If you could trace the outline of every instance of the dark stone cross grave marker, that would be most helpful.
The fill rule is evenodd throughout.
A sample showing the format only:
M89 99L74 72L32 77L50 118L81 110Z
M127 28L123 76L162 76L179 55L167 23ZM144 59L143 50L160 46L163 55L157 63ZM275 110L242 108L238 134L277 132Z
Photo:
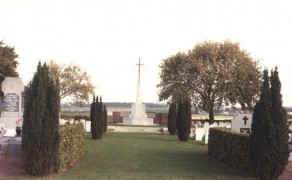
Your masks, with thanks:
M245 115L243 119L244 120L244 124L245 126L247 122L246 122L248 119Z

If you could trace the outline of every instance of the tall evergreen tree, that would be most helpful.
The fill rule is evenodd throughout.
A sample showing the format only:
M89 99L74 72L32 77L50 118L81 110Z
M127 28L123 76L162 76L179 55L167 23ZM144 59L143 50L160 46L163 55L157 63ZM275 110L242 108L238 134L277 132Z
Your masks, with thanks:
M93 96L93 101L91 105L90 112L91 128L92 139L97 139L98 135L97 130L98 125L97 118L97 112L95 111L97 111L96 107L97 105L96 98L98 102L98 95L95 99L95 96Z
M59 141L59 136L58 132L59 124L59 112L60 102L58 82L51 77L45 63L43 67L39 61L37 69L32 81L29 85L27 91L25 104L23 129L22 144L23 161L27 172L32 175L37 176L43 176L54 172L56 163Z
M288 143L288 133L287 118L287 114L285 110L282 106L281 85L278 75L277 67L271 74L270 80L269 82L268 71L264 70L263 84L261 90L260 100L256 104L253 114L252 131L250 137L250 158L258 176L262 179L272 179L278 177L283 171L287 163L289 154Z
M102 98L100 98L100 102L97 102L97 107L96 105L97 111L97 125L98 123L97 128L97 139L102 139L104 131L104 105L102 101Z
M106 105L104 105L104 117L103 115L104 122L104 126L103 124L104 128L103 127L104 134L107 130L107 114L108 116L107 111Z
M176 104L177 103L172 102L171 104L170 102L168 117L168 130L171 135L173 135L177 133L176 118L177 111Z
M179 101L178 105L177 118L177 129L178 137L180 141L186 141L188 140L190 135L191 121L191 104L189 99L185 100L183 100Z
M100 98L100 103L98 100L98 95L97 97L93 99L93 103L91 105L90 117L91 121L91 129L92 139L101 139L103 135L104 131L104 106L102 102L102 98Z
M270 80L271 86L271 117L272 123L271 132L270 136L271 136L270 158L268 170L270 170L268 178L275 178L282 174L288 162L289 153L288 140L288 136L287 113L283 106L282 106L281 83L279 79L278 72L276 67L274 71L272 71Z
M263 78L263 83L261 89L260 98L258 102L256 104L254 108L251 127L250 142L250 154L251 160L255 170L257 170L257 173L263 172L263 166L265 165L265 161L268 155L267 153L266 155L267 149L268 144L269 146L269 141L267 138L268 130L271 125L270 126L271 120L271 116L270 111L271 113L270 100L270 87L268 71L264 69Z

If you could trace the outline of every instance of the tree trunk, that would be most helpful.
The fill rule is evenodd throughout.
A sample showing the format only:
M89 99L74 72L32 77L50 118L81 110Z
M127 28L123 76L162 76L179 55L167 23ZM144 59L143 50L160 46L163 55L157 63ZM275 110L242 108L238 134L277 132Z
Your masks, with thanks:
M211 110L209 112L209 125L213 124L215 122L214 117L213 105L212 104Z

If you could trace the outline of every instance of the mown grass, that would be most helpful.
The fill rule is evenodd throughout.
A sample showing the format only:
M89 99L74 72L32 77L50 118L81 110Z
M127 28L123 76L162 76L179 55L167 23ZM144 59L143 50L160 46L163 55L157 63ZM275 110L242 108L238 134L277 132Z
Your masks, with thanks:
M181 142L177 140L177 136L156 134L124 133L106 133L102 140L92 140L89 133L86 136L86 145L89 153L73 167L63 174L53 174L43 179L117 179L121 180L126 179L212 179L242 179L234 171L217 161L207 154L207 146L195 141ZM22 175L13 175L7 179L28 179L32 177Z

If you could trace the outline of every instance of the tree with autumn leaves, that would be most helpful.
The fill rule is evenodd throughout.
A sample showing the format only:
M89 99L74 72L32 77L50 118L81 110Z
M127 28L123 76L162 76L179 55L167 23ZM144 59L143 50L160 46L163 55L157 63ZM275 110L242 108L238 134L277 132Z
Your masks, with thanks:
M16 70L18 64L17 57L18 59L18 54L16 54L14 47L11 47L7 45L2 41L0 41L0 74L2 74L5 76L14 77L18 77L18 74Z
M218 42L206 41L199 43L187 53L180 52L163 60L162 64L160 66L160 82L157 86L159 89L159 100L167 100L171 102L177 102L182 99L191 98L195 105L201 108L209 113L209 119L210 123L214 123L214 104L225 105L234 105L238 103L241 105L242 109L252 109L258 97L261 81L261 72L257 61L253 60L247 52L239 47L239 43L234 43L227 40L223 42Z
M60 96L61 100L65 98L66 97L71 97L74 102L79 102L88 101L90 96L94 94L94 86L91 82L91 77L82 69L78 66L73 64L65 65L61 65L54 61L50 61L48 64L50 70L55 77L59 79Z

